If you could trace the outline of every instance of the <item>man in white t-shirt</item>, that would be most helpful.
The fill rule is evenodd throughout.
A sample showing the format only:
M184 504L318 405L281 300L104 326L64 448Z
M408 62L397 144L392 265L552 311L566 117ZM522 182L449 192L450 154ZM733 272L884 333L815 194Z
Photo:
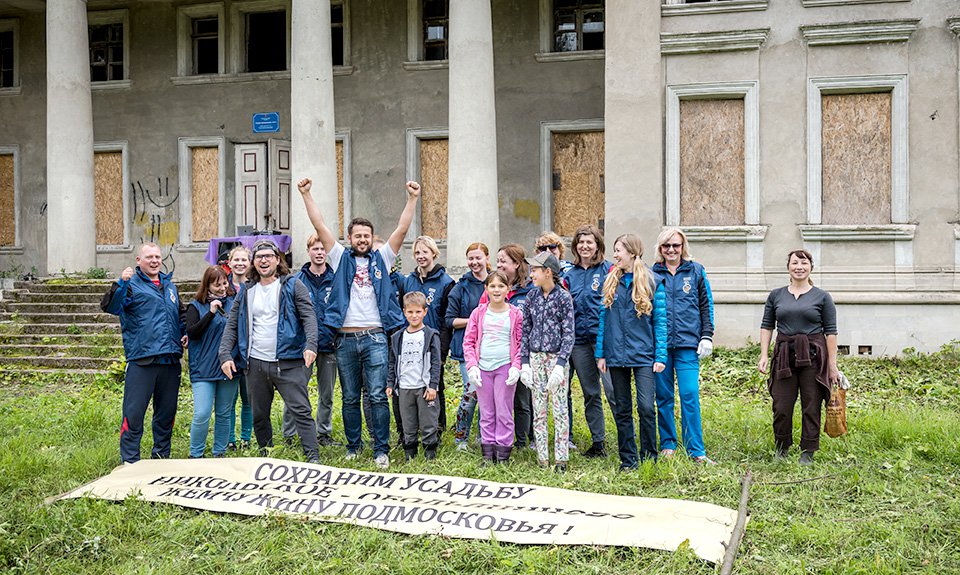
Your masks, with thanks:
M370 398L373 423L371 431L375 463L382 468L389 467L389 405L386 393L388 352L387 333L404 325L404 320L389 272L399 252L412 220L421 189L419 184L411 181L406 184L407 199L396 228L383 246L375 251L371 249L374 232L373 224L364 218L354 218L346 229L351 248L344 248L327 225L310 193L312 181L304 178L297 184L308 215L327 252L327 264L336 272L325 315L325 324L336 330L335 350L342 391L342 414L347 445L347 459L355 458L363 446L361 438L361 386L366 386Z

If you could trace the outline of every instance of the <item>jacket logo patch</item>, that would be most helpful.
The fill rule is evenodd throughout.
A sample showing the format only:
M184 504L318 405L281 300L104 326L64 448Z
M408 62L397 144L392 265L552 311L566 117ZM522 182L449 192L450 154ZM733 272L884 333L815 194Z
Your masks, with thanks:
M379 280L382 279L382 273L378 267L374 272L375 277Z
M683 278L684 283L682 289L685 294L689 294L692 288L689 277L684 277L686 278Z
M329 303L329 299L332 291L332 288L326 288L326 293L323 300L325 304Z
M171 302L176 303L176 297L174 292L172 288L168 288L169 297Z
M595 275L594 274L593 279L591 286L592 291L597 291L599 288L600 284L600 280L599 275Z
M436 288L430 288L427 295L426 299L428 306L433 302L435 294Z

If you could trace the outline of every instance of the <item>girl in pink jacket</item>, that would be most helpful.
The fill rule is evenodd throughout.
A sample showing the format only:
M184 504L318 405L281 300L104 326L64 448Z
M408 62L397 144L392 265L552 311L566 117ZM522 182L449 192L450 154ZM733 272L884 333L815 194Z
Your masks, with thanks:
M520 375L520 345L522 326L522 311L505 301L509 290L508 279L502 271L495 271L486 277L485 288L488 301L479 305L471 314L464 334L463 351L470 383L477 389L480 412L480 426L482 456L486 462L505 462L509 460L514 440L514 427L513 410L515 387Z

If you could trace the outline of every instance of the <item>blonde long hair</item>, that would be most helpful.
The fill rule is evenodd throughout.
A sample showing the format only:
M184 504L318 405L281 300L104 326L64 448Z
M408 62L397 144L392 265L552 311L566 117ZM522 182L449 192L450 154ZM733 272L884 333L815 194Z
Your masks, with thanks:
M634 234L625 234L618 237L614 243L614 247L619 242L627 252L635 257L633 272L632 300L638 317L651 314L653 293L650 274L642 260L643 246L640 237ZM603 285L603 307L611 308L616 293L617 287L624 273L620 267L615 265L611 269Z

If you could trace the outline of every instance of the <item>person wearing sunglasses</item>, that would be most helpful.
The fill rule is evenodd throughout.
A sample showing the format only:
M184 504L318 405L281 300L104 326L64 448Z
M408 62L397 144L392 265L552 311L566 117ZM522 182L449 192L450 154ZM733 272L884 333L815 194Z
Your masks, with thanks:
M572 263L563 259L565 248L561 237L553 231L545 231L537 237L535 244L535 250L537 254L547 251L556 257L560 265L560 271L561 275L565 274L573 265Z
M703 438L699 397L699 362L711 354L713 349L714 319L712 291L703 266L693 261L690 255L686 236L681 229L672 226L662 231L658 237L656 259L653 271L665 279L668 326L667 360L665 369L656 375L660 457L671 458L679 447L675 423L675 381L680 399L682 441L688 455L698 463L715 464L706 454Z
M267 455L273 444L273 430L271 422L271 409L275 390L280 393L286 408L293 416L304 454L308 462L318 463L318 442L307 387L311 367L317 356L318 340L317 321L308 288L290 272L282 253L273 242L259 240L253 247L253 264L230 312L219 347L221 369L226 377L232 380L238 372L234 357L235 351L246 368L247 387L252 408L254 432L262 455Z

